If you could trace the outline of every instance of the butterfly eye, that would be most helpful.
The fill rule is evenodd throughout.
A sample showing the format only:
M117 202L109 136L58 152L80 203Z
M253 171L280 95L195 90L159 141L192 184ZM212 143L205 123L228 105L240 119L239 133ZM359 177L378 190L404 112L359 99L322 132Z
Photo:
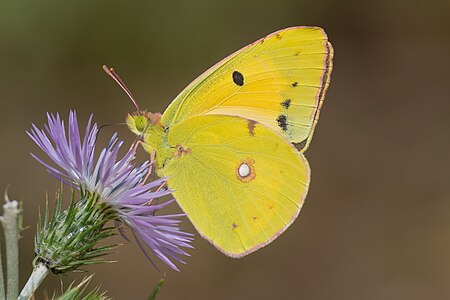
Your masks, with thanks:
M147 118L144 116L137 116L135 119L135 121L136 129L141 132L143 132L147 126L148 122Z

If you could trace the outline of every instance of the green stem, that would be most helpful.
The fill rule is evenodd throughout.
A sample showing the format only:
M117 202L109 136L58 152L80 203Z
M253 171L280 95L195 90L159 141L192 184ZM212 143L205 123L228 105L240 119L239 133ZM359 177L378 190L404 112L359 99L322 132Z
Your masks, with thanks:
M6 203L3 205L4 213L2 220L6 244L6 263L7 271L6 269L7 287L7 295L6 299L11 300L17 298L19 290L19 270L18 266L19 262L18 257L18 243L19 235L18 216L20 213L19 204L16 200L10 201L5 197Z
M0 299L5 299L5 286L3 274L3 266L1 254L1 250L0 252ZM1 248L1 242L0 244L0 250Z
M32 273L29 278L25 286L21 292L17 300L27 300L31 298L36 290L40 285L45 278L49 273L50 270L42 263L38 263L34 268Z

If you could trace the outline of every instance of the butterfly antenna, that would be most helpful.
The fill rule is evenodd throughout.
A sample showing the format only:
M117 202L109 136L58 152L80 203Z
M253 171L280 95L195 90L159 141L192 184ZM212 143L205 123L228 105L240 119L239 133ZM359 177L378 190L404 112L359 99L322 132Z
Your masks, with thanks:
M120 125L126 125L126 123L122 122L118 123L112 123L100 125L98 129L99 131L104 128L106 127Z
M115 71L113 68L110 68L105 65L103 65L103 70L111 77L115 80L115 81L122 89L128 96L135 106L138 112L140 109L134 97L131 92L127 87L120 77Z
M96 142L99 135L100 135L100 131L104 128L111 126L118 125L126 125L126 123L122 123L124 122L120 123L113 123L100 125L98 128L97 134L95 138L95 140Z

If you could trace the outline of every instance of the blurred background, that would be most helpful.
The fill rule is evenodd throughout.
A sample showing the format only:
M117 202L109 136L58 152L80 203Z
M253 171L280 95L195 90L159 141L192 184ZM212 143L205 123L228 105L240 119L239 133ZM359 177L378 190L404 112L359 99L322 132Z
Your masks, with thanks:
M86 1L67 2L45 1L4 1L0 3L0 95L1 107L0 130L0 193L9 185L10 197L24 201L26 230L21 241L21 283L29 277L33 255L33 240L38 207L43 205L46 191L52 196L58 185L30 156L29 152L41 153L25 134L32 124L43 125L46 111L68 114L69 109L76 109L83 123L92 112L99 124L123 122L125 115L135 108L115 83L101 69L102 63L114 66L144 108L161 113L176 95L192 80L211 65L243 46L276 30L293 25L317 25L325 29L335 49L334 68L329 89L313 142L307 153L312 169L312 182L306 203L298 219L289 230L267 247L240 260L227 258L197 235L190 256L179 274L157 261L163 272L157 272L146 260L135 243L126 244L109 258L119 260L116 264L93 266L87 270L97 273L90 287L100 284L115 299L145 299L165 271L166 283L157 299L450 299L450 102L449 95L450 1L330 1L307 0L247 1ZM60 289L60 280L65 285L86 274L71 274L61 277L51 274L37 294L37 300ZM134 137L123 127L109 127L101 133L105 141L115 130L130 143ZM194 233L192 226L186 221L183 226Z

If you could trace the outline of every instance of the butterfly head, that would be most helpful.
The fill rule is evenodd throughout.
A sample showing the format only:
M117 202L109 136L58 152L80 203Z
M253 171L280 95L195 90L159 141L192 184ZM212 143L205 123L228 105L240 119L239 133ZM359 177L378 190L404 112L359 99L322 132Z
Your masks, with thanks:
M160 113L153 113L145 111L136 111L136 112L128 114L126 119L126 123L129 129L134 133L140 138L143 138L148 129L156 125L160 125L161 115Z
M126 123L130 131L132 131L142 143L141 144L144 150L151 155L158 153L156 157L155 166L157 170L161 167L163 167L167 159L173 156L174 149L167 147L165 140L166 131L161 122L162 115L159 113L153 113L139 110L135 112L128 114L126 118Z

